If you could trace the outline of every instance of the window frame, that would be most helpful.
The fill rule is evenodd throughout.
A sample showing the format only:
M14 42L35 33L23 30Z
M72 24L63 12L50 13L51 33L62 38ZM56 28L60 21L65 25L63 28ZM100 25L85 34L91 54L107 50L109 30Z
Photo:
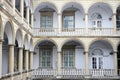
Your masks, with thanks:
M53 16L54 12L44 11L42 12L40 12L40 29L52 29L53 27ZM42 26L42 17L44 16L51 16L52 17L52 21L51 26L52 24L51 28L45 27Z
M66 69L67 68L71 68L69 69L73 68L71 69L75 68L75 48L63 48L62 51L62 68ZM64 57L63 57L65 53L63 52L65 51L69 51L67 50L72 50L73 52L73 66L66 66L68 67L64 66ZM67 65L68 65L68 64L67 63Z
M53 49L50 47L44 46L40 48L39 49L39 68L41 68L44 69L42 68L47 69L52 69L53 67ZM50 61L50 68L49 66L45 67L42 66L42 50L50 50L51 51L50 55L51 54L50 58L51 56Z
M75 30L75 11L63 11L62 20L62 30L64 31L68 30L71 31ZM65 21L64 23L64 17L67 16L73 16L73 27L71 28L67 27L66 29L64 25Z

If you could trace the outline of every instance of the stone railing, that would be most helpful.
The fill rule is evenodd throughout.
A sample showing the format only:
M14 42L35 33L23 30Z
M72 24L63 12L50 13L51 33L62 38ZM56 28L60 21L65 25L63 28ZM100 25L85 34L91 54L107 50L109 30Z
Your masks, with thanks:
M33 77L31 78L36 79L41 79L48 78L53 79L57 78L64 79L84 79L88 78L92 79L96 78L94 79L100 79L98 78L103 79L119 79L120 78L118 73L118 75L116 75L114 69L89 69L89 73L86 74L84 69L61 69L60 73L62 74L57 75L57 71L53 69L36 69L33 73Z
M89 72L89 76L90 74L91 78L115 78L116 77L114 69L90 69Z
M68 29L65 29L61 30L60 34L58 31L58 28L43 29L39 28L33 28L33 30L31 31L34 37L35 36L119 36L120 34L120 30L118 27L115 33L114 30L114 28L88 28L88 29L87 33L86 30L83 28Z
M38 69L34 70L33 74L33 78L35 78L39 79L48 77L52 78L56 77L57 73L58 72L54 69Z
M40 28L34 28L32 31L33 35L36 36L57 36L58 29L56 28L45 29L43 28L44 29Z
M73 79L77 79L75 78L79 79L77 78L84 79L85 74L85 70L83 69L62 69L61 72L61 77L65 79L68 78Z

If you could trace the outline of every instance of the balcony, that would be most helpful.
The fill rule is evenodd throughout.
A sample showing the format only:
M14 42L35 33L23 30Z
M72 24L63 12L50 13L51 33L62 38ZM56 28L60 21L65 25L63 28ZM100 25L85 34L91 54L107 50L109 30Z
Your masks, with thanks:
M69 29L65 29L61 30L60 34L58 31L59 31L58 28L46 29L34 28L32 32L34 36L119 36L120 34L120 28L117 28L116 32L115 33L114 28L88 28L88 31L86 32L85 28L81 28Z
M119 75L120 74L116 75L115 76L115 72L114 69L89 69L89 73L87 76L84 69L61 69L61 75L57 75L57 70L49 69L36 69L33 73L33 79L39 79L50 78L54 79L58 78L65 79L83 79L88 78L93 79L91 78L98 79L116 79L120 78ZM120 71L119 69L118 73Z
M15 19L17 23L22 24L26 29L28 25L28 23L26 19L23 19L23 21L20 20L22 20L22 16L20 12L16 9L14 9L12 2L8 0L3 0L3 2L2 2L0 7L4 10L3 12L7 13L7 16L9 14L12 18L13 16L14 21Z

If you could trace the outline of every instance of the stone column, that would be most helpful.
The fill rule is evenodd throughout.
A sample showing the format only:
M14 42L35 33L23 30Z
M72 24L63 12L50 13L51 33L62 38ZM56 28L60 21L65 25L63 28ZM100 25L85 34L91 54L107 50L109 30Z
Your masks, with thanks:
M27 6L26 9L26 18L29 25L29 14L30 16L29 11L29 6Z
M116 33L116 27L117 29L116 20L116 13L114 13L114 33Z
M62 25L62 14L60 13L58 13L58 33L61 33Z
M29 71L28 70L28 58L29 50L25 50L25 56L26 54L25 59L25 70Z
M30 69L33 69L33 53L35 53L31 51L30 54Z
M118 66L117 68L118 65L117 56L117 51L114 51L114 63L115 75L117 75L118 70Z
M13 45L9 45L9 74L10 72L12 76L14 72L14 45L12 44Z
M86 75L89 75L89 71L88 62L88 51L86 51L84 52L85 56L85 71Z
M21 47L19 47L19 64L18 69L20 73L21 77L22 80L22 72L23 68L22 70L23 66L23 48Z
M88 13L85 13L85 29L87 35L88 32Z
M34 25L33 26L34 22L34 13L31 13L31 23L32 29Z
M60 77L61 73L61 51L58 51L57 54L57 76Z
M2 76L2 42L4 41L0 40L0 80Z
M19 72L22 72L23 60L23 48L21 46L19 49L19 67L18 68Z
M24 17L24 0L20 0L20 12L22 17L22 21Z

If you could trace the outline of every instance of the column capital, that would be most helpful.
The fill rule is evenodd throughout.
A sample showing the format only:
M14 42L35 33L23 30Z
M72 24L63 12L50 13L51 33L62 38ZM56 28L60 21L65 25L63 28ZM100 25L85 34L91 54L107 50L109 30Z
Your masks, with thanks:
M31 12L31 15L34 15L34 12Z
M62 15L62 13L57 13L58 15Z
M0 42L3 42L5 40L1 39L0 38Z
M117 51L113 51L114 54L117 54Z
M34 53L34 51L30 51L30 53Z
M85 15L88 15L88 13L85 13Z
M29 8L31 6L27 5L26 8Z
M84 51L84 54L89 53L89 51Z
M25 51L29 51L29 49L25 49Z
M57 51L57 53L62 53L62 51Z
M15 44L7 44L10 46L15 46Z
M113 15L116 15L116 13L113 13Z
M23 49L23 47L18 47L19 49Z

